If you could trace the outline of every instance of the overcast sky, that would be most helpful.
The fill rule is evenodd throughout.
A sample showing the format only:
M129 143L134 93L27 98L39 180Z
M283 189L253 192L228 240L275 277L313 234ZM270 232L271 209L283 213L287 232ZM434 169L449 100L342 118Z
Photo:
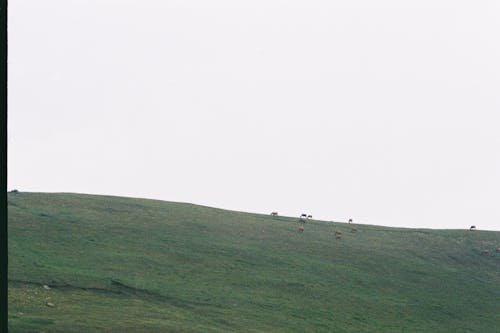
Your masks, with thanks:
M355 222L393 226L443 228L465 228L474 223L480 229L500 230L500 0L425 0L415 1L305 0L197 1L139 0L18 0L9 2L9 46L8 187L26 191L94 193L187 202L250 212L269 213L275 210L284 215L312 214L316 219L339 220L354 218Z

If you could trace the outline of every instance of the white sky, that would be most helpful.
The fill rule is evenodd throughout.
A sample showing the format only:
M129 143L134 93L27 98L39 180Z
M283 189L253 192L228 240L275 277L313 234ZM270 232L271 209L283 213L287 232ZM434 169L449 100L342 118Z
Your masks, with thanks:
M8 187L26 191L95 193L183 201L229 209L267 213L276 210L284 215L312 214L316 218L341 221L353 217L355 222L396 226L443 228L465 228L474 223L480 229L500 230L500 0L427 0L411 1L309 0L193 1L143 0L18 0L9 2L9 80Z

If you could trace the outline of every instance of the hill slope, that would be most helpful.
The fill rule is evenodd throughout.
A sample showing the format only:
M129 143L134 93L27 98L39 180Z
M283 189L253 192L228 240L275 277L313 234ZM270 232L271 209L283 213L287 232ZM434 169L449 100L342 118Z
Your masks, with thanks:
M8 193L9 224L9 332L204 332L500 332L500 254L494 251L500 244L500 232L402 229L360 225L357 233L350 233L350 224L308 220L303 233L297 231L298 219L228 211L189 204L127 198L74 194ZM337 229L343 232L342 239L336 240L333 233ZM483 248L491 252L486 255L479 254Z

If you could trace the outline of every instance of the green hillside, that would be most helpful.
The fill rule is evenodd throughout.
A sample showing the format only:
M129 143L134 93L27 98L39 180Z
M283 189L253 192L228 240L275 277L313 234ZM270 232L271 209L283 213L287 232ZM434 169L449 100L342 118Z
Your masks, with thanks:
M406 229L358 225L358 232L351 234L349 224L312 220L306 223L304 232L298 232L299 219L229 211L190 204L105 196L73 194L8 193L9 231L9 332L496 332L500 332L500 253L495 252L500 245L500 232L485 231ZM342 239L335 239L334 230L342 231ZM481 254L481 250L489 250L489 254Z

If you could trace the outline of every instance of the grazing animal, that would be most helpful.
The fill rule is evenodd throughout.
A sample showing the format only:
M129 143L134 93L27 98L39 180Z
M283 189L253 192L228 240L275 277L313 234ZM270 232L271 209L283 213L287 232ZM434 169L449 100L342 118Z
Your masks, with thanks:
M352 227L354 228L351 228L351 233L353 233L357 232L357 228L356 227Z
M278 216L278 212L275 212L275 211L270 214L273 216Z
M309 219L312 219L312 215L307 215L308 220Z
M353 220L351 217L348 221L349 224L353 222Z
M500 253L500 248L499 246L496 250L496 252Z
M303 226L299 226L297 229L298 231L303 232L304 231L304 227Z
M303 218L307 218L307 214L301 214L301 216L299 217Z
M470 226L470 229L468 230L472 231L476 230L476 226L474 225Z
M486 255L484 254L489 254L489 251L487 250L481 250L481 254Z
M343 233L341 231L337 230L335 231L335 235L340 235Z

